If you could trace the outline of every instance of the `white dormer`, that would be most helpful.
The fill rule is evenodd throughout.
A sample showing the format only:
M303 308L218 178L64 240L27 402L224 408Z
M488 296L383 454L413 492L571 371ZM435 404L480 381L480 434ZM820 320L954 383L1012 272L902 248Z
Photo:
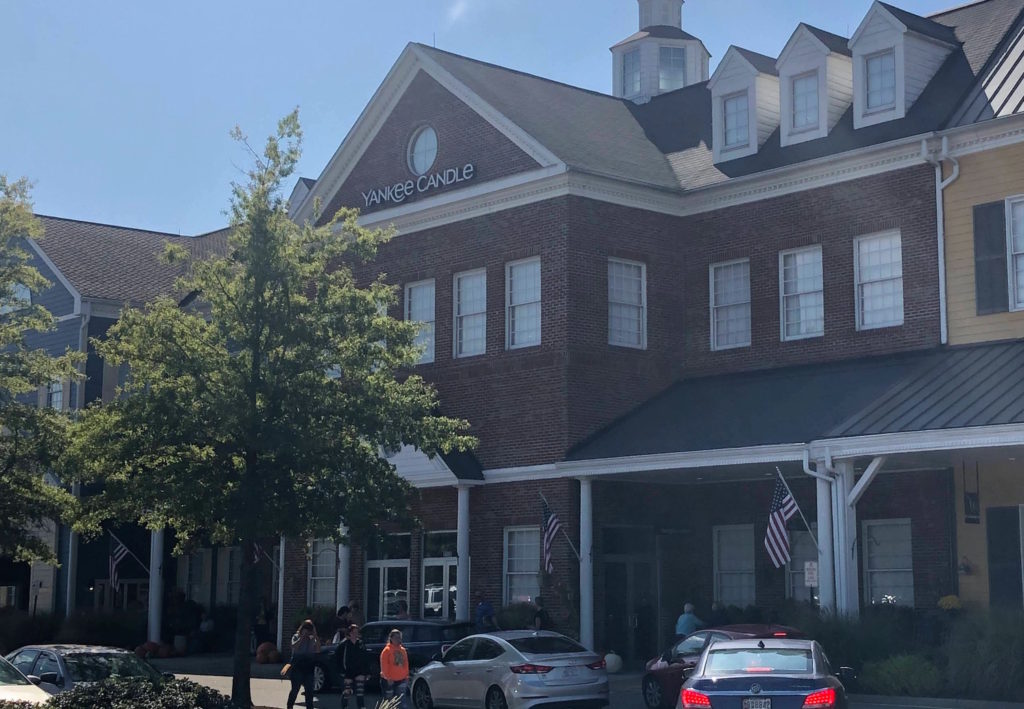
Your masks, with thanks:
M612 47L613 61L613 95L642 103L657 95L707 80L710 55L701 40L683 31L681 25L682 0L639 0L639 31Z
M731 45L708 83L712 98L713 142L713 158L716 163L754 154L780 123L779 81L773 58Z
M826 136L853 101L853 69L846 38L801 23L787 43L776 64L779 75L781 112L780 121L780 138L782 147Z
M852 54L854 89L854 127L859 128L904 117L958 42L952 28L875 0L848 44Z

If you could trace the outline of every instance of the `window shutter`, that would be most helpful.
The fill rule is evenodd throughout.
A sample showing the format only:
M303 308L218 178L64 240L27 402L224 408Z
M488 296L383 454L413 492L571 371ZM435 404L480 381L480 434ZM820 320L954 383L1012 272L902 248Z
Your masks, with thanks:
M1005 204L1002 201L973 206L976 298L977 314L982 315L1009 311L1007 264L1007 247L1005 229Z

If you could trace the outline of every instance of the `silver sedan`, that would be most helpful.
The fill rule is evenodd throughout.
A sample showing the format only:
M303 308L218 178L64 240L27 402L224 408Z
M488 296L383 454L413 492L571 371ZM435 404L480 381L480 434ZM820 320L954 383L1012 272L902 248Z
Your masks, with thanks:
M491 709L527 709L568 704L574 707L607 707L609 698L608 680L603 658L564 636L550 631L500 631L467 637L449 648L442 658L424 666L414 678L411 689L413 704L418 709L469 707Z

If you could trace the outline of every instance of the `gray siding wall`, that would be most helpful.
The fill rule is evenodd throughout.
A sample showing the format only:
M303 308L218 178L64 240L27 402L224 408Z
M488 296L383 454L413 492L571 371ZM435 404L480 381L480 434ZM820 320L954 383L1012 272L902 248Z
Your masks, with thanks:
M58 279L56 275L38 255L33 249L26 244L24 248L31 256L30 262L50 284L49 288L42 293L33 295L33 303L41 305L56 317L72 314L74 307L74 300L73 296ZM44 244L40 244L40 248L45 248Z

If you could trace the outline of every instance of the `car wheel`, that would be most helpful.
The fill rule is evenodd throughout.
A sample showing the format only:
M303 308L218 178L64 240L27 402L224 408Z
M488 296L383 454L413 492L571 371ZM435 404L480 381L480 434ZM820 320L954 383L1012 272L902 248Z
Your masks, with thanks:
M315 664L313 668L313 687L314 693L319 693L327 690L330 686L330 678L326 666L319 664Z
M412 694L413 698L413 702L415 709L433 709L433 704L430 689L425 680L419 680L414 684Z
M660 684L654 677L646 676L642 682L642 691L645 704L649 709L663 709L663 692Z
M501 689L497 687L492 687L487 693L485 705L486 709L508 709L508 705L504 695Z

